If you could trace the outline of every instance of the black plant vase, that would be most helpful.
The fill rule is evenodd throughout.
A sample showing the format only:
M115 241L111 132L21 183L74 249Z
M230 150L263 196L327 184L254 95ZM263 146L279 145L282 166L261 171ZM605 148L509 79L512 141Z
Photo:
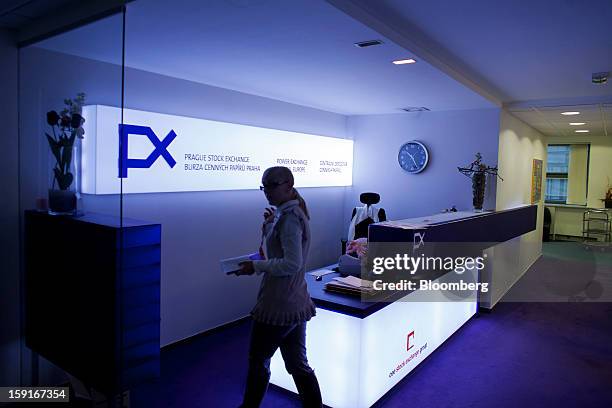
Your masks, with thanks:
M49 213L55 215L74 215L76 212L77 204L77 200L75 191L69 190L63 190L49 189L48 195L49 197Z
M485 191L486 179L486 174L483 172L475 172L472 176L473 199L473 203L474 209L478 211L482 211L483 207Z
M48 192L48 198L49 214L56 215L76 215L78 204L80 176L80 142L78 139L73 145L64 149L61 153L60 157L69 163L66 166L63 161L61 164L55 163L53 169L53 179L52 186ZM62 167L63 171L58 170Z

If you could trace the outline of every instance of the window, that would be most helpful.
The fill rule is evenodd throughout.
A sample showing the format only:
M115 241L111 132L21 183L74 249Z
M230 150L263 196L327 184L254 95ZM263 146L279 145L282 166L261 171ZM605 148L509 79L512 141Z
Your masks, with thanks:
M567 200L568 174L570 151L570 145L548 145L548 153L546 175L546 186L545 201L551 203L561 203L565 204Z
M546 175L546 181L545 202L552 203L585 205L586 201L588 178L588 168L590 145L586 144L568 144L566 145L548 145L548 153Z

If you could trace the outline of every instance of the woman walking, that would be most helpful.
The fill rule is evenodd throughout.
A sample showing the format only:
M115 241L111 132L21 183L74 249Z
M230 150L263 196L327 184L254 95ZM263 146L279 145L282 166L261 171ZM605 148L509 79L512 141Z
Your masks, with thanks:
M294 186L294 179L290 169L283 167L271 167L264 172L261 187L269 203L277 209L267 208L264 214L263 232L265 239L267 259L243 262L237 275L263 274L256 304L251 313L254 321L251 334L247 383L242 405L243 408L258 408L267 390L270 376L270 360L276 350L280 349L287 371L292 375L304 407L322 407L322 402L318 382L313 369L309 366L306 355L306 323L315 313L315 307L308 292L304 276L310 241L309 216L306 204Z

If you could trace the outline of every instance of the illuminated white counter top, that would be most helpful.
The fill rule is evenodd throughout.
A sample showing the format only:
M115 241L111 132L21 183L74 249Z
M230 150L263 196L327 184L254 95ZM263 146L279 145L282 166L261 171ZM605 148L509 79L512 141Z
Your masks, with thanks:
M306 278L313 300L317 306L317 315L309 321L306 338L308 359L319 380L324 404L336 408L363 408L371 406L410 372L477 312L476 291L472 293L471 298L460 302L453 301L440 292L415 291L401 297L373 302L363 302L357 297L323 291L324 284L340 274L335 273L324 276L321 282L308 273ZM281 355L278 351L271 361L271 383L297 393L292 377L286 371ZM449 278L450 272L434 282L443 282Z

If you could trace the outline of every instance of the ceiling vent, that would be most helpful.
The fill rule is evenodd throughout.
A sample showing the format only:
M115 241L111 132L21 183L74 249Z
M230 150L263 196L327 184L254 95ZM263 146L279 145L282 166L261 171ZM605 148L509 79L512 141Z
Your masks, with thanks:
M593 84L602 85L607 83L610 72L600 72L598 73L593 73L592 76L592 82Z
M430 111L430 109L426 107L409 107L405 108L399 108L403 111L408 112L417 112Z
M360 48L364 48L374 46L383 44L384 43L380 40L371 40L367 41L364 41L355 43L354 45Z

